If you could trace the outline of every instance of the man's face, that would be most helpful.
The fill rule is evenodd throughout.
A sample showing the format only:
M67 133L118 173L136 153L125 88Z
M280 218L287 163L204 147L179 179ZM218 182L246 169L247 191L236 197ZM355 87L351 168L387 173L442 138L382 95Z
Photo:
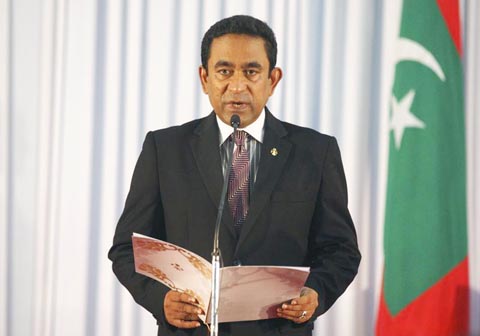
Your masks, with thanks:
M262 38L236 34L227 34L213 40L210 49L210 56L208 60L208 74L206 69L200 67L199 72L203 90L209 97L210 102L215 112L223 122L230 125L230 119L233 114L237 114L240 118L242 128L247 126L254 122L258 117L282 76L282 71L278 68L273 69L269 77L269 63Z

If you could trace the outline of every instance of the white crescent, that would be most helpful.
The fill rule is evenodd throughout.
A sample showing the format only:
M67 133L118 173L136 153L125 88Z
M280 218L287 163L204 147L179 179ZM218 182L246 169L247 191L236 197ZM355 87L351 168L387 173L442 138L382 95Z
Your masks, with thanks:
M441 67L435 57L423 46L417 42L406 38L399 38L397 41L397 49L395 61L395 64L404 61L410 61L417 62L431 69L437 76L437 77L443 81L445 81L445 75Z

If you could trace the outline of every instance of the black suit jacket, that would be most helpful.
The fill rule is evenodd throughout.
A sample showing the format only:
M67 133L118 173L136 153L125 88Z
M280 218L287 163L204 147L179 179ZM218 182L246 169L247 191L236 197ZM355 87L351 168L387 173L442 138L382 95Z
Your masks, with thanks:
M310 266L312 271L305 285L316 290L319 296L319 305L313 318L306 323L298 324L282 319L220 324L221 335L310 335L314 319L327 310L344 291L356 275L360 259L355 230L347 206L347 188L339 150L335 139L312 130L279 121L267 109L264 138L257 176L251 197L249 211L239 237L236 236L230 211L224 211L220 236L220 243L224 264ZM113 269L119 280L130 292L135 300L154 315L159 326L159 335L207 335L206 327L179 330L166 322L163 311L163 298L169 289L161 284L135 272L131 241L132 231L168 241L186 248L210 261L215 221L223 181L219 148L219 131L214 112L208 116L182 125L148 133L135 169L125 207L117 226L109 257L113 262ZM270 154L275 147L279 155Z

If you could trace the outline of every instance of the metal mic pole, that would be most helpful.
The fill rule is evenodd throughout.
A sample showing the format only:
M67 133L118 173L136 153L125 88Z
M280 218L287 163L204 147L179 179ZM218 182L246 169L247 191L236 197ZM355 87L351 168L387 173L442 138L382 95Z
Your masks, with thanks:
M220 224L227 192L227 189L234 147L233 143L232 141L229 149L230 155L226 167L227 167L224 176L224 181L217 216L214 235L214 241L212 255L212 272L211 295L210 314L211 312L210 336L219 336L218 323L218 309L220 290L220 274L221 252L219 246L219 234ZM238 115L232 115L230 122L235 132L240 125L240 119Z

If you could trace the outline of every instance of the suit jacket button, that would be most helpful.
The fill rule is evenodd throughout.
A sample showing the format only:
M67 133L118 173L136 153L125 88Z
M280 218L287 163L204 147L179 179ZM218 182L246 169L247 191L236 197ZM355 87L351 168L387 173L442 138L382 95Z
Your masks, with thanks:
M240 260L239 259L235 259L233 262L233 265L236 266L241 266L242 265Z

